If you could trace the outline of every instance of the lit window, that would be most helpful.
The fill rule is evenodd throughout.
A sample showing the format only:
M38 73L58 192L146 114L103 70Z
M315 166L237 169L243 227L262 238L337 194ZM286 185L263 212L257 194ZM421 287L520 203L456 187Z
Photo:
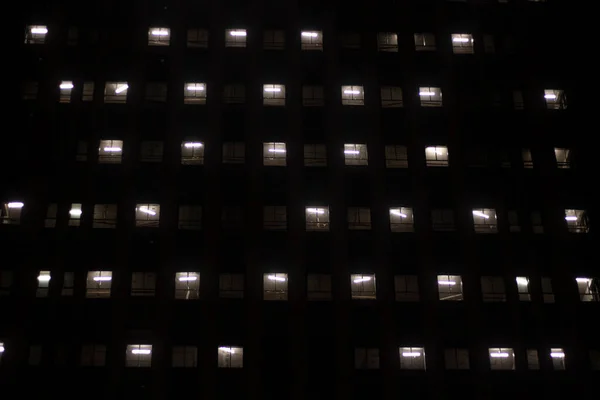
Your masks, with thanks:
M172 367L177 368L194 368L198 366L197 361L197 346L174 346L172 354Z
M508 220L509 226L509 232L514 233L516 233L521 232L521 228L519 224L518 215L517 211L509 210L507 213Z
M135 344L137 345L127 345L126 354L126 367L151 367L152 355L152 345Z
M341 32L339 38L340 43L342 49L360 49L361 45L361 37L359 33L349 32Z
M218 368L243 368L243 347L218 347Z
M89 271L87 275L86 288L86 298L109 298L111 293L112 281L112 271Z
M136 227L146 227L157 228L159 227L160 213L160 204L137 204L135 210Z
M323 36L321 31L301 31L301 50L318 50L323 51Z
M29 81L31 82L25 82L23 85L22 92L22 96L23 100L35 100L37 99L38 91L38 84L37 82L33 82Z
M285 92L285 85L275 84L264 84L263 87L263 105L270 106L284 106L286 97Z
M208 48L208 31L204 29L196 28L190 28L187 32L187 47L192 48Z
M94 82L84 82L83 86L82 97L82 101L85 102L89 102L93 101L94 94L94 90L95 86Z
M484 302L506 302L506 294L504 281L502 277L488 276L481 276L482 297Z
M73 295L74 287L74 273L72 272L64 272L64 276L62 288L61 292L61 296L71 296Z
M368 159L367 144L344 144L344 155L345 165L368 165Z
M585 302L600 302L600 279L596 278L580 277L575 278L577 284L579 293L580 301Z
M376 283L375 274L350 274L351 295L352 299L376 299Z
M206 83L199 83L189 82L184 84L184 104L206 104Z
M416 51L436 51L436 45L435 38L434 34L430 33L415 33L414 36L415 47Z
M304 166L311 167L323 167L327 166L327 159L326 146L322 144L304 144Z
M169 28L150 27L148 33L148 46L169 46L170 42L171 33Z
M557 167L561 169L566 169L570 168L571 161L570 160L570 150L566 148L555 148L554 150L557 163Z
M515 370L515 361L514 352L512 348L489 348L490 369L495 370Z
M237 47L242 48L246 47L246 41L247 33L245 29L227 29L225 32L225 47Z
M361 86L342 86L341 90L342 92L342 105L350 105L354 106L357 105L364 105L364 88Z
M398 301L414 302L420 299L418 283L418 279L416 275L397 275L394 277L395 295L395 300Z
M74 86L72 81L62 81L59 85L60 94L59 98L59 102L62 103L70 103L71 101L72 90Z
M530 149L522 149L521 154L522 154L523 166L524 168L529 169L533 168L533 162L531 153Z
M224 86L223 101L226 104L245 104L245 86L240 84L228 84Z
M386 168L408 168L408 164L407 147L402 145L385 145Z
M140 160L142 162L161 162L163 157L163 142L159 141L142 141L141 145Z
M370 208L349 207L348 210L348 229L353 230L371 230L371 219Z
M12 271L9 271L3 270L1 271L0 272L0 296L7 296L10 294L10 290L12 285Z
M565 211L565 219L567 226L569 232L576 233L588 233L589 229L588 216L586 211L583 210L567 209Z
M103 164L120 164L122 160L123 150L123 140L100 140L99 146L98 159L98 163Z
M531 370L538 370L540 369L539 362L538 351L535 349L527 349L526 351L527 357L528 369Z
M287 215L286 206L265 206L263 212L263 228L266 230L287 230Z
M47 297L49 292L49 285L51 277L51 275L50 271L40 271L38 276L37 279L38 283L36 293L36 297Z
M530 215L530 217L532 225L532 232L536 234L539 234L544 233L544 229L542 221L541 213L538 211L532 211Z
M329 231L329 207L306 207L305 211L306 219L306 231Z
M268 166L286 166L286 143L266 142L263 145L263 165Z
M455 275L437 275L437 283L439 296L439 300L446 301L460 301L464 300L463 295L462 279L461 276Z
M471 34L451 34L452 42L453 54L473 54L474 52L473 39Z
M268 30L264 32L263 46L265 50L284 50L285 46L285 32L282 30Z
M453 210L449 209L435 209L431 211L432 227L433 231L444 232L455 231L454 214Z
M199 141L190 139L182 142L181 147L181 163L185 165L202 165L204 162L204 143Z
M390 226L391 232L414 232L413 212L412 208L406 207L397 207L389 209L390 217Z
M43 25L30 25L26 27L25 44L44 44L46 39L48 32L47 26Z
M563 90L559 90L546 89L544 92L544 97L548 109L557 110L563 110L567 108L567 102L566 97Z
M561 348L551 348L550 351L550 357L552 361L552 365L554 370L565 370L565 353L563 349Z
M285 273L267 273L263 275L263 300L288 300L288 275Z
M316 106L320 107L324 106L324 92L322 86L310 85L303 85L302 89L303 99L303 106L312 107Z
M2 204L0 219L1 223L7 225L19 225L21 221L21 213L25 203L18 201L12 201Z
M88 152L88 145L86 141L80 140L77 142L76 155L76 161L81 162L86 162L88 158L87 154Z
M378 50L382 52L398 52L398 39L396 33L384 32L379 32L378 35Z
M29 348L29 352L28 365L33 366L38 366L41 364L42 356L42 346L40 345L31 345Z
M448 166L449 162L449 154L447 146L430 146L425 149L426 160L426 164L428 167L433 166Z
M467 349L454 348L450 348L444 350L445 368L449 370L467 370L470 368L469 357L469 353Z
M441 88L437 87L419 87L419 91L420 103L422 107L440 107L443 105L442 98L442 93Z
M154 82L146 83L145 100L149 102L155 102L162 103L166 102L167 94L167 85L164 83Z
M474 226L475 233L497 233L497 219L495 209L487 209L483 208L481 209L473 209L472 211Z
M146 272L133 272L132 275L131 296L155 296L156 277L156 273Z
M240 299L244 297L244 274L234 273L236 274L229 273L219 274L219 297L224 298L233 298Z
M355 369L379 369L379 348L355 348Z
M106 365L106 352L107 350L106 345L94 344L90 344L88 345L83 345L81 351L81 358L80 362L81 366L86 367L100 367Z
M522 91L518 90L514 90L513 93L513 106L515 110L523 110L524 108L524 102L523 95Z
M489 34L485 34L483 37L484 48L484 52L488 54L492 54L495 53L495 47L494 38L493 36Z
M399 347L400 363L400 368L406 370L425 370L426 368L424 347Z
M179 205L178 225L178 229L187 230L200 230L202 225L202 207L198 205Z
M403 101L402 90L400 87L386 86L382 86L381 89L381 104L382 108L396 108L403 107Z
M116 228L117 218L117 204L96 204L94 207L93 224L93 228Z
M529 290L529 278L527 277L522 276L520 277L516 277L516 281L519 299L521 301L530 301L531 299L530 293Z
M223 145L223 163L236 164L243 164L245 160L245 146L244 142L224 142Z
M541 284L543 300L544 303L554 303L555 301L555 297L553 292L551 279L548 277L542 277L541 280Z
M104 103L119 103L124 104L127 100L128 89L129 87L127 82L107 82L105 86L104 99Z
M200 278L200 274L196 272L175 272L175 299L192 300L199 298Z
M327 300L331 300L332 298L331 275L327 274L308 274L307 281L307 299L312 301Z

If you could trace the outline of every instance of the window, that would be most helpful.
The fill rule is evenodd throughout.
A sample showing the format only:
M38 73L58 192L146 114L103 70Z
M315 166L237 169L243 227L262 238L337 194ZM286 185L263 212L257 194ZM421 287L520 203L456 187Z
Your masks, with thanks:
M263 228L266 230L287 230L287 215L286 206L265 206L263 213Z
M170 33L170 29L168 28L150 27L148 33L148 46L169 46L171 34Z
M557 167L560 169L569 169L571 164L570 159L570 150L566 148L555 148L554 150L557 163Z
M84 162L88 160L87 153L87 142L85 141L80 140L77 142L76 157L76 161L80 162Z
M87 345L83 345L81 351L81 366L88 367L100 367L106 365L106 345L94 344L89 344Z
M264 37L263 41L265 50L284 50L285 46L285 32L282 30L268 30L264 32Z
M47 297L49 292L49 285L51 277L51 275L50 271L40 271L38 276L37 278L38 284L36 292L36 297Z
M268 273L263 275L263 300L288 300L288 275L285 273Z
M483 276L481 279L483 302L506 302L506 295L504 281L502 277L487 276Z
M535 349L527 349L526 351L527 357L528 369L531 370L538 370L540 369L539 362L538 351Z
M509 225L509 232L514 233L516 233L521 232L521 228L519 225L518 217L518 213L515 211L511 210L507 212L508 221Z
M594 349L590 350L590 363L591 369L596 371L600 370L600 351L598 350ZM0 342L0 346L2 345Z
M548 109L557 110L563 110L567 108L567 104L566 97L563 90L546 89L544 92L544 97Z
M204 29L196 28L191 28L187 30L187 47L192 48L208 48L208 31Z
M59 86L60 91L59 94L59 102L62 103L70 103L71 101L72 90L74 86L72 81L62 81Z
M202 225L202 207L198 205L180 205L179 208L178 225L178 229L189 230L200 230Z
M385 145L386 168L408 168L408 164L407 147L402 145Z
M327 166L327 159L326 146L323 144L304 144L304 166L311 167L323 167Z
M453 210L449 209L435 209L431 211L432 227L434 231L442 232L453 231L455 230L454 215Z
M10 290L12 285L12 271L0 271L0 296L6 296L10 294Z
M467 370L470 368L469 357L468 349L450 348L445 350L444 354L445 356L445 368L449 370Z
M350 274L351 290L351 295L352 299L376 299L375 274Z
M190 82L184 84L184 104L206 104L206 83L196 83Z
M48 32L47 26L43 25L30 25L26 27L25 44L44 44L46 39Z
M434 34L430 33L415 33L414 36L415 47L416 51L436 51L436 45L435 38Z
M175 299L191 300L199 298L200 274L196 272L176 272L175 275Z
M229 273L225 273L219 275L219 297L224 298L244 298L244 275L237 273L233 274Z
M515 361L514 352L512 348L489 348L490 366L492 370L515 370Z
M452 42L453 54L473 54L474 52L473 39L471 34L451 34Z
M378 51L385 52L398 52L398 39L396 33L384 32L379 32L378 35Z
M219 347L218 352L218 368L243 368L243 347Z
M396 108L403 107L403 103L402 90L400 87L384 86L381 89L381 102L382 108Z
M160 204L137 204L135 209L136 227L146 227L157 228L159 227L160 213Z
M285 106L285 97L286 99L285 90L285 85L277 84L264 84L263 87L263 105L268 106Z
M565 354L563 349L561 348L551 348L550 351L550 356L552 361L552 365L554 370L565 370Z
M224 142L223 145L223 163L236 164L243 164L245 160L245 146L244 142Z
M286 143L269 142L265 142L263 145L263 165L268 166L286 166Z
M442 95L441 88L437 87L419 87L419 91L420 103L422 107L442 107Z
M129 87L127 82L107 82L105 86L104 99L104 103L119 103L124 104L127 100L128 89Z
M355 348L355 369L379 369L379 348Z
M495 46L494 39L493 35L487 34L486 33L483 37L484 48L484 52L488 54L492 54L495 53Z
M193 368L197 367L197 346L174 346L172 354L172 367L177 368L185 367L189 368Z
M141 157L140 161L145 162L161 162L163 158L163 142L159 141L142 141L141 146Z
M48 205L45 221L44 223L46 228L55 228L56 226L57 212L57 203L53 203Z
M151 367L152 353L152 345L142 344L137 344L133 345L127 345L126 354L126 367Z
M98 204L94 206L93 224L93 228L116 228L117 218L117 205L113 204Z
M331 300L332 298L331 275L327 274L308 274L307 281L307 299L312 301L325 300Z
M305 211L306 221L306 231L329 231L329 207L306 207Z
M350 105L354 106L357 105L364 105L364 90L362 86L342 86L342 105Z
M418 280L416 275L397 275L394 277L395 295L395 301L405 301L410 302L419 301L420 297L419 293Z
M74 273L72 272L65 272L64 274L64 278L61 292L61 296L71 296L73 295L74 287Z
M240 84L228 84L224 86L223 102L226 104L245 104L245 86Z
M37 99L38 91L38 83L36 82L25 82L23 85L23 97L22 95L23 100L35 100Z
M164 83L151 82L146 84L145 100L149 102L165 102L167 95L167 85Z
M0 219L2 224L19 225L21 218L21 213L25 203L18 201L12 201L7 203L2 204Z
M301 50L318 50L323 51L323 36L321 31L301 31Z
M322 86L308 85L303 85L302 89L303 99L303 106L308 107L312 107L316 106L320 107L324 106L324 92Z
M414 232L413 212L412 208L406 207L399 207L395 208L390 208L390 228L392 232Z
M565 211L565 219L567 226L569 232L576 233L588 233L589 229L588 222L588 217L586 211L583 210L567 209Z
M399 347L400 361L400 368L406 370L426 370L424 347Z
M133 272L132 277L131 296L154 296L155 294L156 274L149 272Z
M83 86L82 97L82 101L85 102L93 101L94 91L94 82L84 82Z
M182 142L181 147L181 163L185 165L202 165L204 162L204 145L202 142L191 140Z
M549 277L542 277L541 280L541 285L543 298L543 302L546 303L554 303L555 301L555 297L553 293L552 285L551 280Z
M111 293L112 279L112 271L89 271L87 275L86 286L86 298L109 298Z
M532 229L533 233L538 234L544 233L544 229L542 221L541 213L538 211L532 211L530 216L532 225Z
M515 110L523 110L524 108L524 104L523 95L522 91L518 90L514 90L513 93L513 105Z
M426 147L425 151L426 159L426 164L428 167L435 166L448 166L449 162L449 154L447 146L429 146L431 147Z
M585 302L600 302L600 280L596 278L581 277L577 277L576 281L578 288L579 293L580 301Z
M439 300L446 301L460 301L464 300L463 294L463 290L462 277L457 275L438 275L437 277Z
M245 29L227 29L225 32L225 47L233 47L246 48L246 41L247 33Z
M344 153L345 165L368 165L368 159L367 144L344 144Z
M484 209L473 209L472 213L473 217L475 233L497 233L497 221L495 209Z
M1 366L2 357L5 350L5 347L3 342L0 342L0 364Z
M349 207L348 210L348 229L353 230L371 230L371 219L370 208Z
M29 353L28 364L31 366L38 366L41 364L42 358L42 346L38 345L31 345L29 348Z
M533 164L532 157L530 149L522 149L522 153L521 151L523 163L523 167L527 169L533 168Z
M99 146L98 159L98 163L103 164L119 164L122 162L123 148L123 140L100 140Z
M529 290L529 279L530 278L521 276L522 277L516 277L516 281L519 299L519 301L531 301L531 298Z

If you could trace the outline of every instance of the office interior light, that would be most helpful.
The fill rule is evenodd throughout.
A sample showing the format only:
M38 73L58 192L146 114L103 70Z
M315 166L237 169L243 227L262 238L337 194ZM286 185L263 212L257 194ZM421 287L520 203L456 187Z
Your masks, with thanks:
M286 281L286 278L284 277L280 277L273 275L269 275L266 277L270 280L279 281Z
M508 353L504 353L500 352L501 353L490 353L490 357L495 358L508 358L509 356L509 354Z
M119 94L127 90L128 89L128 85L126 84L122 85L120 87L116 88L115 93L118 94Z
M567 216L566 215L565 220L570 221L576 221L578 220L577 216Z
M151 31L151 34L155 36L168 36L169 34L169 32L165 30L155 30Z
M132 354L144 355L148 355L151 354L151 350L149 349L133 349L131 350Z
M219 350L232 354L236 353L235 352L235 350L231 348L227 347L219 347Z
M316 208L307 208L306 211L310 213L320 214L324 214L325 212L325 210L324 209Z
M402 355L404 357L417 357L421 356L421 353L417 352L403 352Z
M111 281L112 279L112 277L108 276L98 276L93 278L94 281L99 282Z
M14 208L12 209L20 208L24 207L24 203L20 202L10 202L7 204L8 208Z
M473 215L481 217L487 219L489 219L489 216L479 211L473 211Z
M369 281L371 280L371 277L361 277L363 278L358 278L352 281L355 283L359 283Z
M245 29L244 31L240 30L236 31L231 31L230 34L232 36L245 36L247 35Z
M517 277L516 280L517 283L521 285L528 285L528 279L524 277Z
M268 149L269 152L280 153L286 153L286 150L284 149Z
M394 215L399 216L406 219L407 215L400 212L400 210L392 210L394 209L390 210L390 213Z
M73 89L74 87L74 85L70 82L62 82L59 87L59 88L64 90Z
M303 32L302 31L301 36L305 37L309 37L314 38L318 36L318 33L316 32Z
M419 92L419 95L422 96L433 96L437 93L433 92L427 92L423 91L425 92Z
M553 358L563 358L565 357L565 353L563 352L553 352L549 355Z
M276 87L274 88L264 88L264 91L267 92L281 92L281 88Z
M438 284L443 285L453 286L456 285L456 282L452 281L438 280Z
M358 90L344 90L344 94L349 94L356 95L360 94L360 91Z
M196 276L189 276L185 277L179 277L179 281L183 282L188 281L195 281L199 278Z
M548 94L544 95L544 98L547 99L552 100L556 99L557 96L554 94Z
M41 282L49 282L51 280L51 276L48 274L41 274L36 278Z
M82 214L82 210L80 209L71 209L69 212L70 215L75 216L80 216Z
M38 27L34 28L31 28L31 33L34 34L46 34L48 33L48 29L43 27Z
M203 86L189 85L187 86L187 90L192 91L203 91L204 89L204 87Z
M581 283L588 283L590 280L590 278L588 278L578 277L577 279L576 277L576 282Z
M122 148L118 147L105 147L102 149L106 152L121 152L122 150Z
M344 153L347 154L359 154L359 151L357 150L344 150Z
M139 207L139 211L150 215L156 215L156 212L153 211L145 207Z
M4 346L0 346L0 353L3 353L5 350Z
M186 148L199 148L203 146L203 144L199 142L187 142L189 143L185 143L184 146Z
M458 42L465 43L473 40L473 39L458 37L457 38L453 38L453 42Z

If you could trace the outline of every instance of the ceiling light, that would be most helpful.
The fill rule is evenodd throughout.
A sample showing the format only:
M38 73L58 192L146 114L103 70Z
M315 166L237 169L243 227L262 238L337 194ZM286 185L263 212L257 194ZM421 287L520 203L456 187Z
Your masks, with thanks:
M184 146L186 148L198 148L203 146L203 144L199 142L187 142L189 143L185 143Z
M246 31L230 31L230 35L233 36L247 36Z
M310 213L323 214L325 213L325 211L324 209L316 208L308 208L307 207L306 212Z
M130 352L132 352L132 354L147 355L151 354L151 350L149 349L134 349Z
M318 33L316 32L303 32L302 31L301 36L306 37L313 37L313 38L318 36Z
M550 355L553 358L563 358L565 357L565 353L563 352L551 352Z
M268 149L269 152L280 153L286 153L286 150L284 149Z
M495 358L508 358L509 356L509 354L507 353L490 353L490 357Z
M69 212L70 215L73 216L80 216L82 214L82 210L80 209L71 209Z
M151 210L146 207L140 207L137 209L141 212L151 215L156 215L156 212Z
M267 92L281 92L281 88L276 87L274 88L264 88L264 91Z
M407 218L407 215L402 213L402 212L399 211L401 210L390 210L390 214L391 214L402 217L403 218Z
M286 281L286 278L284 277L279 277L275 275L269 275L266 277L270 280L281 281L281 282Z
M31 33L36 34L46 34L48 33L48 29L43 27L39 27L37 28L31 28Z
M219 347L219 350L222 351L232 354L236 353L234 352L236 351L232 348L226 347Z
M0 353L3 353L5 350L4 346L0 346Z
M180 276L178 280L182 282L189 281L195 281L199 278L196 276L182 276L181 278Z
M547 94L543 97L546 99L548 99L553 100L557 98L558 97L554 94Z
M154 30L150 32L152 33L151 34L155 36L167 36L169 35L169 31L165 30Z
M473 215L481 217L487 219L489 219L489 216L483 213L484 212L476 211L475 210L471 213L473 213Z
M567 216L566 215L565 220L570 221L577 221L578 219L578 217L576 216Z
M189 85L186 89L190 91L204 91L204 87L203 86Z
M590 278L584 278L580 277L575 280L579 283L586 283L590 282Z
M452 281L438 280L438 284L441 285L445 285L452 286L456 285L456 282Z
M349 94L356 95L360 94L360 91L358 90L344 90L344 94Z
M47 282L51 280L51 276L48 274L42 274L44 275L40 275L37 277L38 281L43 282Z
M8 208L13 208L13 209L17 208L21 208L24 207L24 203L20 202L10 202L7 204Z
M528 279L524 277L517 277L516 280L517 284L522 285L528 285Z
M121 152L122 150L122 148L118 147L105 147L104 146L103 151L108 152Z
M404 357L418 357L422 354L419 352L403 352L402 355Z
M465 38L457 37L458 38L453 38L453 42L459 42L463 43L471 41L470 40L469 38Z
M371 277L361 277L363 278L358 278L353 280L354 283L359 283L367 281L370 281L371 279Z
M71 89L75 88L74 87L74 85L72 83L68 82L62 82L59 87L64 90Z
M357 150L344 150L344 153L347 154L355 154L353 155L359 154L359 151Z
M110 276L96 276L98 277L93 277L93 280L97 282L110 281L112 280L112 277Z
M434 92L419 92L419 95L422 96L433 96L437 94Z
M116 94L119 94L127 90L129 85L125 84L121 86L116 88L115 91Z

